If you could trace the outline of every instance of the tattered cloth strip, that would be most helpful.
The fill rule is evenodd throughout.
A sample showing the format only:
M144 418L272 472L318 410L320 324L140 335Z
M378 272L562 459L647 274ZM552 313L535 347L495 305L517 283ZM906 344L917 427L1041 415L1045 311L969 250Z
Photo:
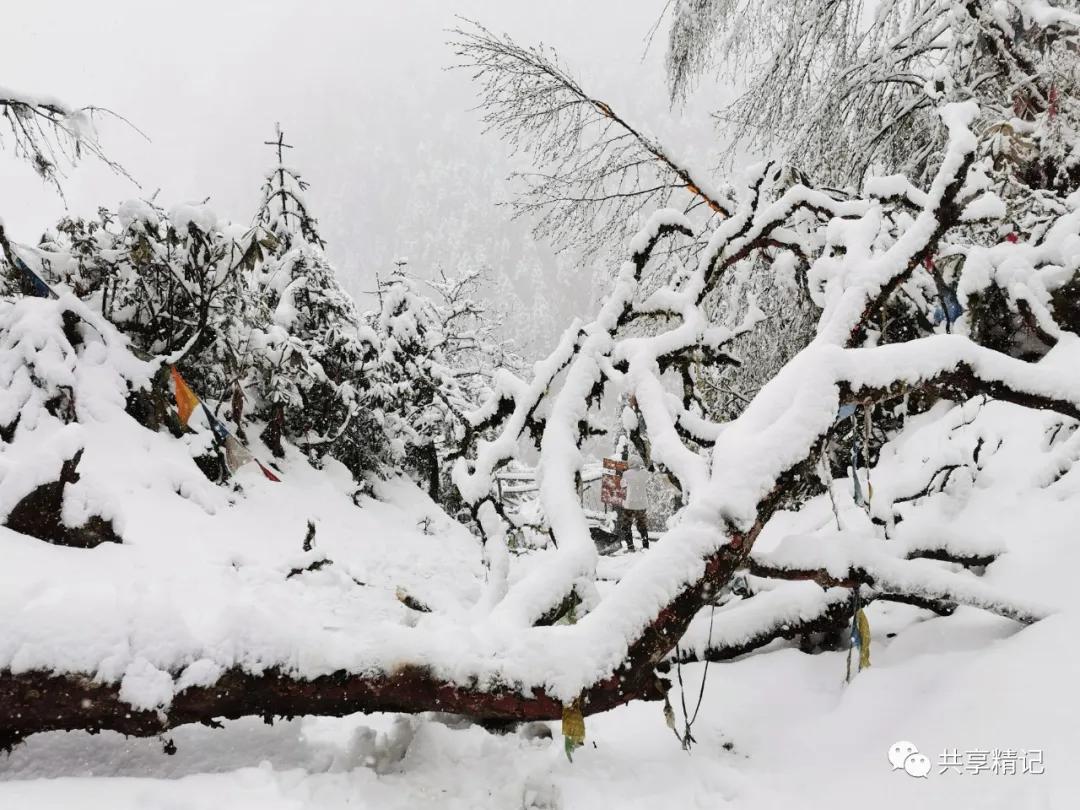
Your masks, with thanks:
M196 406L200 404L200 401L177 370L175 366L171 366L171 373L174 385L176 402L180 423L186 426L190 417Z
M850 681L852 676L852 655L854 648L858 647L859 653L858 672L870 666L870 645L871 639L868 619L861 605L860 593L857 586L853 593L853 612L847 661L847 672L846 681Z
M939 293L943 302L943 306L936 308L934 314L933 322L935 325L944 320L950 330L953 323L958 320L964 311L962 306L959 302L955 293L951 288L943 285Z
M264 465L221 424L185 381L175 366L170 366L179 420L183 426L187 426L189 420L196 407L201 405L208 422L217 442L223 446L228 470L232 474L244 464L254 461L267 479L280 483L280 478ZM17 256L13 256L15 266L23 275L28 288L35 297L44 297L58 298L57 294Z
M872 405L867 402L864 406L864 441L863 446L865 477L866 477L866 501L865 505L869 514L872 502L873 494L869 456L872 439Z
M225 427L209 410L203 402L202 406L215 438L224 449L226 462L226 466L231 474L235 474L236 470L250 461L255 461L265 477L272 481L281 482L279 478L271 472L248 451Z
M226 441L231 434L225 427L213 414L205 404L200 402L206 419L217 442L223 446L225 445Z
M200 401L201 406L216 441L224 449L226 467L232 476L243 465L254 461L267 479L280 483L281 479L272 472L264 465L237 439L226 428L213 414L205 404Z
M924 265L934 280L941 303L934 311L932 317L932 322L935 326L945 320L947 331L951 332L952 325L960 316L964 310L957 297L955 292L945 281L941 272L932 256L927 256L924 260Z
M863 496L861 484L858 472L859 447L858 426L855 417L852 416L851 470L853 485L853 499L856 505L863 507L866 503Z
M871 665L870 658L870 645L871 641L869 623L864 610L860 609L856 615L857 642L860 650L859 663L859 670L861 671Z
M576 698L571 704L563 707L561 726L564 738L565 752L568 759L572 762L572 751L585 744L585 728L584 719L581 709L580 698Z

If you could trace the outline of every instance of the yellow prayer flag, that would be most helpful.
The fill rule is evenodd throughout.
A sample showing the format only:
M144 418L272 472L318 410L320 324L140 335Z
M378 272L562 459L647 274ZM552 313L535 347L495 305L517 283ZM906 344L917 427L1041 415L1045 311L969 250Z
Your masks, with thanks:
M870 646L871 640L869 622L864 612L861 608L856 615L856 620L859 637L860 656L859 663L859 670L870 667Z
M564 705L562 715L562 731L564 738L566 755L572 762L572 753L574 749L583 745L585 740L585 726L583 714L581 708L581 701L578 697L569 705Z

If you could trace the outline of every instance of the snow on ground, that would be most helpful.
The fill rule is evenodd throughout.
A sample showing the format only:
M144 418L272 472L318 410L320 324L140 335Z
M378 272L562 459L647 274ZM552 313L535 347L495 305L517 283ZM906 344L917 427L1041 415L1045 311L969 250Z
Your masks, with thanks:
M389 644L363 643L370 635L389 636L416 618L398 599L398 589L438 610L450 613L477 600L482 570L478 540L403 478L377 482L374 497L353 497L358 487L344 467L331 460L316 470L292 447L281 464L281 482L270 482L251 463L239 470L233 486L216 486L201 474L191 458L206 451L210 433L200 413L190 420L195 431L180 440L141 427L124 410L125 380L149 374L127 350L113 328L70 298L58 301L26 300L0 306L4 320L0 399L0 423L16 425L10 442L0 443L0 516L40 483L57 480L62 461L81 449L79 480L65 489L64 520L75 527L94 514L110 520L124 543L105 543L89 550L55 546L0 526L0 547L11 564L0 566L0 666L17 672L38 668L87 674L124 684L125 697L136 706L168 705L175 687L214 680L223 667L243 666L255 672L278 663L300 672L334 671L359 650L382 648L391 664L397 654ZM61 314L69 306L81 313L83 345L76 354L61 331ZM47 399L69 389L77 421L63 423L46 405ZM317 525L313 551L302 550L309 519ZM326 557L334 564L294 576L288 575ZM269 452L250 436L254 453L269 460Z
M981 578L1010 593L1055 605L1059 612L1030 627L963 606L951 617L936 617L907 606L876 603L870 608L873 665L846 686L844 651L806 655L779 641L760 653L709 668L703 706L693 732L699 744L689 753L682 751L656 704L638 704L586 719L588 743L567 762L556 723L543 724L554 737L540 738L535 729L500 736L443 717L397 718L387 715L297 719L268 726L253 718L230 723L221 731L189 726L170 733L178 752L166 756L160 740L129 740L114 734L52 733L34 737L0 761L0 808L154 810L344 808L694 808L994 808L1074 808L1080 782L1073 760L1080 752L1079 654L1080 612L1072 606L1080 554L1074 527L1080 523L1080 499L1067 496L1074 473L1039 491L1033 488L1052 456L1023 449L1044 446L1051 417L993 403L978 410L922 416L885 452L877 487L889 487L890 453L928 460L950 452L945 432L958 441L1010 431L972 479L958 479L950 496L933 496L911 533L944 530L1007 549ZM422 588L443 564L467 573L466 589L476 587L465 544L424 535L413 516L425 499L399 481L384 489L385 503L368 502L361 510L341 502L320 524L320 549L349 563L351 573ZM155 541L157 552L183 541L191 553L210 554L225 542L255 560L287 559L295 550L271 530L276 522L294 523L297 545L307 510L331 508L333 483L311 481L292 464L293 491L252 486L233 510L258 528L245 533L225 515L216 538L199 535ZM1042 751L1044 774L938 773L945 750L982 751ZM834 519L825 498L817 499L799 514L779 515L761 541L764 553L781 545L783 538ZM900 739L913 741L935 766L926 780L891 770L886 750ZM601 576L616 577L649 560L647 552L604 560ZM684 666L687 702L692 713L704 667ZM892 543L907 542L901 522ZM289 504L303 490L304 510Z

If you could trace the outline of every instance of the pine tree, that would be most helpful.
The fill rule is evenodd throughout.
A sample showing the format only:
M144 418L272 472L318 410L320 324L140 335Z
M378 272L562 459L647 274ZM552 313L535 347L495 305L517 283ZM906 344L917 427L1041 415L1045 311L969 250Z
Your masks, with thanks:
M338 455L358 475L372 467L381 442L377 430L361 407L368 370L375 358L375 335L365 326L352 298L343 290L323 250L324 244L303 193L309 188L297 173L283 164L284 150L289 148L279 127L276 139L268 143L276 148L277 164L267 175L255 221L264 234L269 253L257 274L256 285L260 302L268 317L265 326L255 331L256 381L261 415L268 421L262 437L275 455L283 455L282 438L286 435L316 459L328 452Z
M262 189L262 196L256 217L256 223L282 242L288 249L297 237L307 244L325 248L325 244L319 233L317 220L310 214L305 197L309 185L295 170L288 167L284 161L284 150L294 148L285 142L281 127L278 123L275 128L275 139L264 143L275 148L277 157L277 165L266 175Z

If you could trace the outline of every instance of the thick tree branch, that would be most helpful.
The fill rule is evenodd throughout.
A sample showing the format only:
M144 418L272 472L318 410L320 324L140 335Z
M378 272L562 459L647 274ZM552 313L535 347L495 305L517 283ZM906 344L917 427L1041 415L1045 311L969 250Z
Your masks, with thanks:
M212 724L220 720L249 716L290 718L303 715L343 716L357 712L402 712L443 711L465 715L479 721L502 720L557 720L562 716L563 703L537 688L525 695L513 690L480 690L452 685L422 668L404 667L391 674L371 675L341 672L306 680L274 668L255 675L236 669L224 673L213 686L190 687L178 693L169 707L150 710L136 709L121 698L119 683L101 683L82 675L66 675L35 670L17 673L0 670L0 750L10 747L31 734L59 730L113 731L136 737L154 736L188 723ZM602 712L636 699L662 699L662 683L652 675L628 680L608 679L587 690L583 704L585 713Z

